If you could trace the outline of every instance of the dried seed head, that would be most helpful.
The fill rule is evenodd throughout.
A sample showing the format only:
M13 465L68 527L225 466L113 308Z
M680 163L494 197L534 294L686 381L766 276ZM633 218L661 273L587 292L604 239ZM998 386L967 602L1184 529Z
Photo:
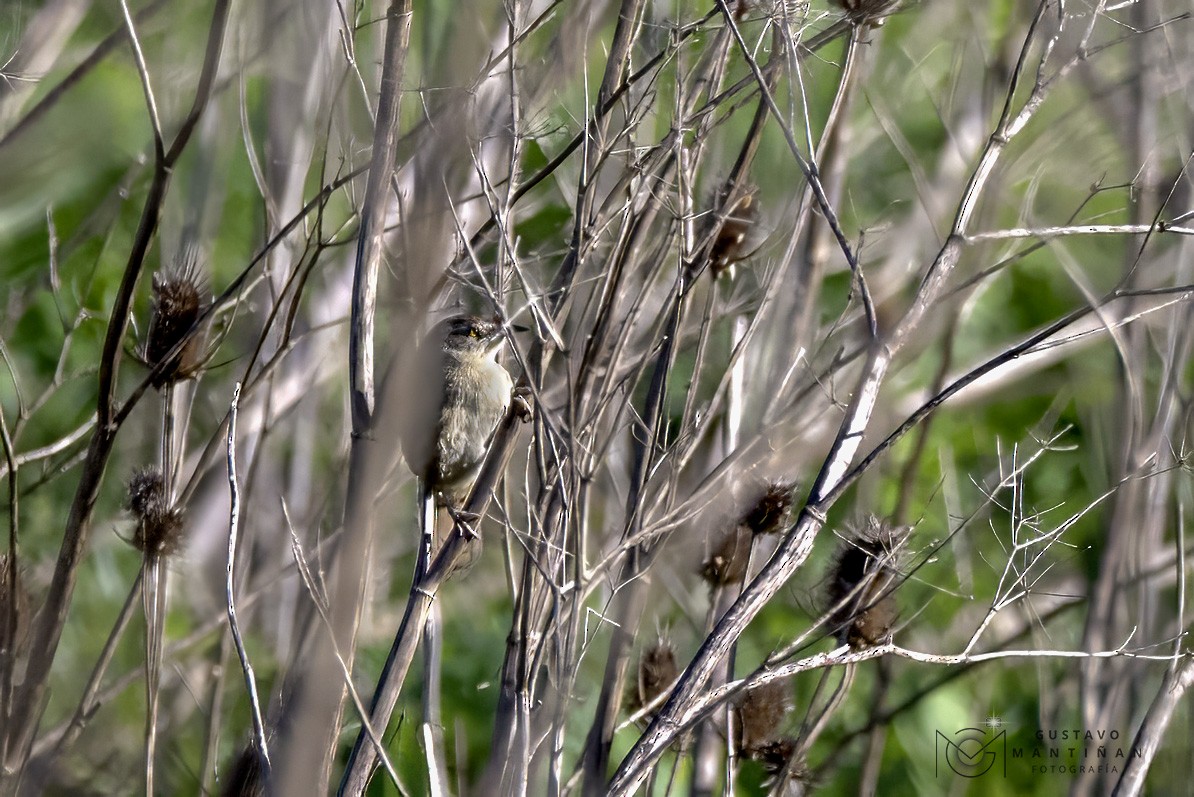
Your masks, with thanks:
M728 189L722 189L711 222L716 228L710 255L710 266L714 278L727 271L747 257L746 246L748 235L757 220L758 212L758 203L755 189L751 188L740 194L730 206L726 201L728 197Z
M796 797L807 793L812 783L812 775L803 756L794 759L797 748L797 741L790 737L783 737L758 747L753 754L754 759L759 761L768 777L763 784L769 788L771 794L779 794L785 797Z
M898 0L834 0L838 5L844 9L855 23L867 22L872 24L893 10Z
M783 771L796 748L796 741L790 737L782 737L758 746L752 751L752 757L763 765L765 771L770 775L777 775Z
M128 484L128 493L127 508L138 519L150 518L164 513L166 508L164 492L164 481L160 470L154 466L149 466L135 472Z
M153 304L149 328L142 357L148 367L156 369L185 337L208 305L194 253L190 251L175 267L155 273L153 277ZM154 386L159 388L194 376L202 365L206 336L202 329L183 343L182 348L153 380Z
M250 742L239 754L227 774L225 783L221 793L222 797L264 797L267 793L267 766L255 743Z
M755 534L767 534L778 533L788 523L793 505L794 484L774 483L767 486L763 494L747 512L743 517L742 524L746 526Z
M750 556L752 540L751 530L743 525L737 524L723 536L716 548L702 564L701 576L712 586L740 583L744 580Z
M826 592L828 607L833 610L829 620L828 630L856 650L880 645L888 638L897 618L897 606L894 594L898 573L895 559L907 536L906 529L896 529L871 515L860 531L843 541L838 551Z
M674 648L668 639L660 636L654 644L644 650L641 656L637 670L636 688L631 700L632 711L636 711L652 703L662 694L669 689L680 673L676 660Z
M32 601L28 592L24 587L19 569L11 565L8 554L0 554L0 649L19 650L24 646L30 627Z
M774 742L781 725L791 708L788 685L782 680L774 680L750 689L738 698L735 704L735 726L734 731L736 748L740 755L751 758L757 757L762 749Z
M153 465L137 471L129 481L127 507L137 521L132 544L146 556L169 556L179 551L183 543L184 518L181 508L170 506L165 491L164 481L160 470Z

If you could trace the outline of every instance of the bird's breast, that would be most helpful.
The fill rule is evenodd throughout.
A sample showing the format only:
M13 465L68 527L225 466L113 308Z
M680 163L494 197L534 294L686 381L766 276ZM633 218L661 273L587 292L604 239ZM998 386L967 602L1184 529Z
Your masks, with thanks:
M493 432L508 408L513 386L512 379L502 366L489 358L472 360L460 358L447 369L445 400L441 413L440 431L437 448L439 477L442 485L446 487L472 481L484 456Z

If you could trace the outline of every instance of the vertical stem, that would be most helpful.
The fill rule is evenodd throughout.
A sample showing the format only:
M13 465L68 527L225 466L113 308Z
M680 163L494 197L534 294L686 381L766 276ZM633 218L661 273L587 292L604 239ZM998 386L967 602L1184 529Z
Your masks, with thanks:
M443 628L442 617L437 604L432 603L423 630L423 655L424 666L422 738L427 765L427 773L429 780L429 794L433 797L443 797L449 793L449 784L446 767L441 699L441 669L443 650Z
M9 513L8 550L0 570L0 588L9 592L2 602L7 609L0 621L0 716L6 728L12 728L12 692L16 653L15 639L18 619L19 571L18 539L19 501L18 468L11 439L2 407L0 407L0 440L7 465L9 494L8 507ZM10 737L7 731L0 735L0 766L8 760Z
M156 729L163 643L166 577L161 555L146 553L143 558L141 577L143 583L142 600L146 627L145 636L146 719L145 724L145 781L147 797L154 795L154 765L156 742Z
M250 701L257 751L267 768L271 764L263 718L256 685L255 675L241 636L236 614L234 588L235 581L234 572L239 526L240 498L236 472L236 425L241 386L239 381L234 387L229 413L227 447L228 482L230 490L230 516L225 585L226 595L226 605L230 629L243 672Z
M154 796L154 771L161 672L164 649L164 634L167 608L168 570L160 553L156 551L143 552L143 559L141 575L143 612L146 626L145 646L146 704L145 743L145 780L147 797ZM168 512L173 506L174 440L175 418L174 407L175 387L172 382L164 385L161 392L162 410L159 445L159 465L162 481L163 501Z
M648 579L644 576L652 553L650 544L636 543L631 546L616 583L623 586L615 594L614 623L600 695L584 753L584 794L589 797L604 793L616 715L624 689L624 680L634 634L646 602ZM674 364L685 299L688 293L689 264L680 263L668 318L641 416L647 426L637 429L631 479L631 488L626 507L624 540L633 539L642 526L644 508L642 499L660 441L669 375Z
M383 467L381 460L389 454L373 441L375 404L374 329L379 270L384 248L385 223L391 203L390 188L395 163L402 84L411 30L413 0L392 0L387 10L381 79L368 179L363 200L354 271L349 346L349 384L352 431L345 513L345 533L331 576L331 628L334 644L317 644L300 684L302 710L280 751L281 793L324 792L330 778L342 719L342 710L346 692L333 651L340 649L351 672L365 586L365 560L372 545L374 530L373 504Z

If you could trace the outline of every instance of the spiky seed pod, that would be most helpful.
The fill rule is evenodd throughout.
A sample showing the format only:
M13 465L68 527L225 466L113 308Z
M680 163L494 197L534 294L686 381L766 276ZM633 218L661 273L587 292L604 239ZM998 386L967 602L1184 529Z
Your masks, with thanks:
M152 280L153 304L148 332L143 353L146 366L156 369L185 336L206 309L208 302L194 255L189 253L179 264L172 268L155 273ZM206 336L202 329L191 336L163 370L153 378L153 385L158 388L193 377L202 365Z
M23 648L30 626L32 601L28 592L22 584L21 574L17 568L11 566L8 554L0 554L0 648L6 648L10 650L19 650ZM6 638L5 632L11 615L16 624ZM15 589L15 602L10 601Z
M803 756L793 761L797 746L796 740L790 737L783 737L763 745L755 750L753 757L760 762L767 777L764 784L769 789L771 794L778 794L784 797L795 797L805 794L811 785L812 775ZM777 787L782 778L782 786Z
M774 680L748 690L736 700L734 734L736 751L743 757L755 758L763 747L775 741L781 725L791 708L788 685L783 680Z
M895 558L906 537L904 529L896 529L872 516L852 539L845 540L838 551L826 592L828 607L834 609L829 619L828 630L856 651L883 643L888 638L896 621L898 609L894 594L898 573Z
M227 773L221 793L222 797L264 797L267 793L267 767L255 743L251 742L243 748Z
M785 768L796 749L796 740L790 737L781 737L760 745L751 751L753 758L761 763L765 771L772 776L780 774Z
M854 22L859 23L866 22L873 23L889 13L893 10L899 0L834 0L838 5L845 10Z
M716 548L702 564L701 575L711 586L741 583L746 575L751 550L752 534L748 527L738 524L722 537Z
M128 495L126 507L138 520L158 516L164 513L166 509L164 490L164 481L160 470L154 466L148 466L135 472L128 484Z
M794 485L782 483L773 483L768 485L761 497L753 504L743 517L742 524L749 528L754 534L769 534L778 533L789 521L794 501L793 495Z
M714 225L721 224L716 232L710 253L710 266L714 279L729 270L747 256L745 251L748 235L757 220L758 210L756 192L753 188L746 191L735 200L732 207L726 206L727 191L723 189L716 206L720 209L710 222ZM720 214L724 214L723 222Z
M181 508L169 506L161 471L152 465L135 472L129 482L127 508L137 521L132 544L146 556L169 556L179 551L183 544L184 517Z
M676 661L674 648L668 639L660 637L655 643L644 650L639 661L635 689L630 702L632 711L636 711L652 703L670 687L679 675L680 671Z

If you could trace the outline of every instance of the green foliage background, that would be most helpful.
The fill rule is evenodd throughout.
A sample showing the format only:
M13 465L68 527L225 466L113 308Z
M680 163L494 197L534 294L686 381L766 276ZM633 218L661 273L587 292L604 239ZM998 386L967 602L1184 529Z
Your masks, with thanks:
M296 468L309 474L295 526L309 555L341 522L348 439L345 275L351 269L364 179L347 182L260 266L256 260L285 219L255 170L274 180L291 157L281 119L298 118L311 153L287 213L369 159L384 3L340 5L351 24L329 35L352 43L359 74L347 68L344 45L322 47L304 73L303 15L332 13L318 4L241 2L235 6L210 105L173 174L146 271L167 269L189 245L201 250L205 285L216 295L246 271L248 285L218 316L209 365L192 389L186 450L214 452L191 472L193 538L172 566L170 607L167 662L158 768L165 794L216 789L216 773L199 771L207 739L222 774L250 735L249 710L223 621L222 419L256 346L278 341L262 324L278 300L279 276L304 273L293 342L273 374L282 380L293 357L324 362L304 397L261 428L246 461L245 594L260 596L245 629L263 694L276 703L294 658L299 588L278 499L293 499ZM877 462L836 505L808 563L753 622L735 650L739 676L817 620L839 538L871 512L915 528L901 569L899 645L936 654L959 653L997 594L1010 557L1024 580L977 648L1083 650L1088 596L1105 575L1105 540L1134 517L1121 492L1129 481L1149 491L1160 515L1139 520L1149 538L1131 551L1122 601L1144 623L1125 645L1149 656L1184 650L1184 528L1192 491L1186 464L1190 374L1182 334L1190 315L1184 295L1168 310L1141 298L1132 332L1094 331L1056 354L948 403ZM102 342L152 174L152 144L143 91L117 3L20 3L0 7L0 54L12 55L0 88L0 404L16 455L57 447L18 469L19 542L24 584L36 606L49 584L94 418ZM867 271L885 325L904 312L948 229L975 147L990 134L1035 5L1014 0L967 3L913 2L867 33L864 69L843 123L849 132L837 212ZM1026 130L1009 145L968 233L1075 224L1143 224L1188 213L1193 26L1181 2L1157 0L1099 16L1090 58L1064 74ZM1057 658L1011 658L973 666L928 665L893 657L860 665L848 695L809 754L822 794L858 793L873 708L906 704L877 735L881 794L1052 795L1076 782L1071 774L1040 774L1011 757L1004 777L956 778L942 775L938 736L1000 717L1011 748L1031 748L1037 729L1083 727L1079 662ZM901 355L868 431L865 453L941 383L1121 285L1149 288L1190 283L1188 238L1155 232L973 241L918 343ZM477 780L489 756L500 670L514 611L508 577L520 567L520 544L493 525L480 564L441 595L445 642L442 677L449 766L462 783ZM94 510L94 528L54 665L42 731L67 721L140 567L123 492L132 470L156 458L160 400L150 393L120 432ZM524 110L520 175L536 174L583 125L603 72L618 6L591 2L592 18L562 7L520 45L520 79L553 83ZM428 146L426 115L478 88L477 58L506 22L501 3L416 3L401 116L400 166ZM107 698L52 773L50 793L135 794L143 762L142 620L135 615L104 680ZM713 533L736 509L733 500L692 515L663 547L635 651L666 632L686 663L702 641L709 588L696 575ZM367 698L402 610L415 551L413 485L400 466L379 504L380 525L355 676ZM804 183L776 125L769 126L750 174L763 209L748 258L716 298L749 314L783 256ZM189 107L203 56L212 3L132 3L168 141ZM519 203L511 234L533 284L547 287L569 248L580 163L574 155ZM831 439L820 426L837 422L854 383L834 375L819 407L794 401L768 467L807 494ZM838 252L821 277L808 364L821 368L861 340L858 289ZM673 129L677 86L717 35L712 23L680 46L641 95L644 112L611 159L652 146ZM605 664L610 583L585 598L587 652L578 663L564 760L579 758ZM685 398L709 401L733 349L731 313L708 324L710 361L699 373L691 334L675 363L667 406L673 442L686 434ZM819 141L846 51L834 41L777 88L777 105ZM692 194L706 207L731 166L753 110L723 104ZM415 670L391 726L390 754L411 792L422 793L426 767L417 734L423 676ZM1109 724L1127 748L1169 662L1134 660L1120 669L1128 696ZM1189 788L1190 714L1183 703L1150 775L1149 793L1182 794ZM631 68L709 9L693 2L648 3ZM48 67L23 73L27 31L54 5L79 11ZM116 393L127 397L146 376L133 358L152 312L148 273L139 282ZM621 522L626 463L617 460L600 475L588 522L604 535ZM380 316L398 315L415 297L396 243L384 268ZM818 671L792 679L793 730L817 695ZM841 17L840 9L818 2L789 9L811 32ZM1013 535L1065 529L1047 549L1008 554ZM767 52L766 11L756 7L741 25L748 41ZM68 88L63 81L107 36L122 40ZM665 794L673 765L687 785L690 760L667 753L652 789ZM499 496L517 526L526 489L510 477ZM744 762L737 793L764 793L762 769ZM1075 8L1058 48L1072 47L1090 17ZM640 732L632 723L614 737L613 762L628 752ZM624 400L640 407L649 380L635 375ZM751 74L734 47L727 83ZM487 269L499 255L492 237L479 250ZM381 352L403 344L379 323ZM833 648L819 633L801 655ZM462 267L455 282L477 287L476 272ZM526 305L520 288L511 288L509 309ZM379 776L370 793L399 793ZM779 334L773 357L794 357ZM1171 398L1173 420L1152 425ZM559 53L579 38L585 57ZM1018 479L997 483L1039 453ZM350 719L339 762L358 726ZM42 101L49 110L18 129ZM309 114L278 109L302 101ZM224 700L209 726L211 698ZM1149 132L1131 124L1147 113Z

